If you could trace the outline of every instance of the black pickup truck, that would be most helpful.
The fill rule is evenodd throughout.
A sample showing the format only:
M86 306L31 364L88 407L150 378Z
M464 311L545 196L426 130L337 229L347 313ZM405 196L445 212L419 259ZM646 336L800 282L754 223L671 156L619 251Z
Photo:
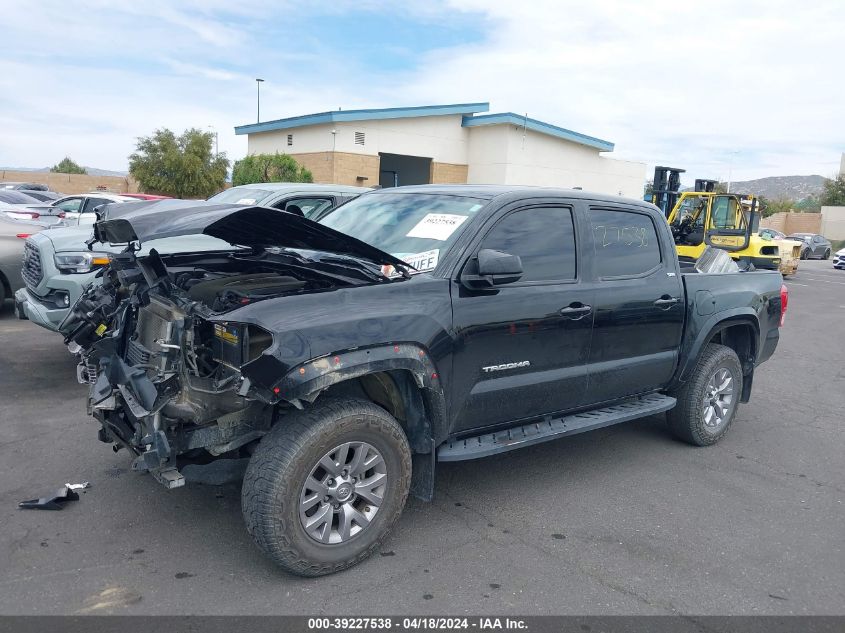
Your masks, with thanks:
M99 438L134 454L133 469L148 472L169 488L184 484L184 470L248 462L242 488L243 515L249 532L268 555L290 572L313 577L347 568L374 552L400 514L408 494L431 499L437 462L474 459L637 418L665 413L672 434L698 446L714 444L729 428L741 403L749 400L755 367L773 354L787 305L786 289L778 272L702 273L679 264L668 224L652 204L577 191L489 186L423 186L375 191L341 206L318 223L262 207L207 205L157 212L155 203L138 213L96 223L95 240L128 245L103 271L102 283L91 287L72 310L66 343L80 358L78 377L90 385L89 410L100 423ZM230 242L232 251L136 256L139 244L152 239L204 233Z

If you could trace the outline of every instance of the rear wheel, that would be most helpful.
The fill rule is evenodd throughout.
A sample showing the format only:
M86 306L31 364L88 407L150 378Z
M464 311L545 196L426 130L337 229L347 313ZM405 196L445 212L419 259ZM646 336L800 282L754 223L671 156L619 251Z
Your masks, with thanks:
M365 559L380 545L401 513L409 491L411 472L411 453L406 436L396 420L375 404L363 400L340 399L326 401L306 411L299 411L287 416L262 439L248 466L242 489L242 508L247 528L260 548L287 571L304 576L320 576L345 569Z
M742 389L743 379L741 364L734 350L725 346L711 343L703 351L696 367L687 383L675 395L678 400L676 407L668 412L667 419L670 430L677 438L697 446L704 446L713 444L725 435L736 414Z

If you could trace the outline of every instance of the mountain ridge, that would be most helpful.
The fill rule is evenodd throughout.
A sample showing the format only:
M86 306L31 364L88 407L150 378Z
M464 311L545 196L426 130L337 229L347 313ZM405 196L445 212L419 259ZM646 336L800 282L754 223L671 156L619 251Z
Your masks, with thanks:
M128 176L128 172L124 171L109 170L85 166L83 166L89 176L113 176L124 177ZM47 173L51 171L49 167L34 168L28 167L0 167L0 171L13 171L39 173Z

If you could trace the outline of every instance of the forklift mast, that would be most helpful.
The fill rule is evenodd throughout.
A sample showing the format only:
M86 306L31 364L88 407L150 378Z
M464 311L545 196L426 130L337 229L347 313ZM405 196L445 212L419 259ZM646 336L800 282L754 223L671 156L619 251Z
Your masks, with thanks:
M685 173L684 169L660 166L655 167L652 191L652 203L656 205L662 212L667 219L676 204L679 197L680 183L680 174Z
M695 192L715 192L717 186L719 182L718 180L704 179L696 179L694 189Z

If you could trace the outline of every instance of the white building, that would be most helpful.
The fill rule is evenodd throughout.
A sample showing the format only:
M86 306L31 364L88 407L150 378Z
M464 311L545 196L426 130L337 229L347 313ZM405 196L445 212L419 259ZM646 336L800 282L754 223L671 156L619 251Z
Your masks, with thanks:
M513 113L485 114L489 109L488 102L399 108L334 111L244 125L235 128L236 135L248 135L248 153L287 153L311 171L316 182L375 186L389 186L434 183L511 184L579 188L641 199L646 176L645 163L617 160L604 155L613 151L613 143Z

